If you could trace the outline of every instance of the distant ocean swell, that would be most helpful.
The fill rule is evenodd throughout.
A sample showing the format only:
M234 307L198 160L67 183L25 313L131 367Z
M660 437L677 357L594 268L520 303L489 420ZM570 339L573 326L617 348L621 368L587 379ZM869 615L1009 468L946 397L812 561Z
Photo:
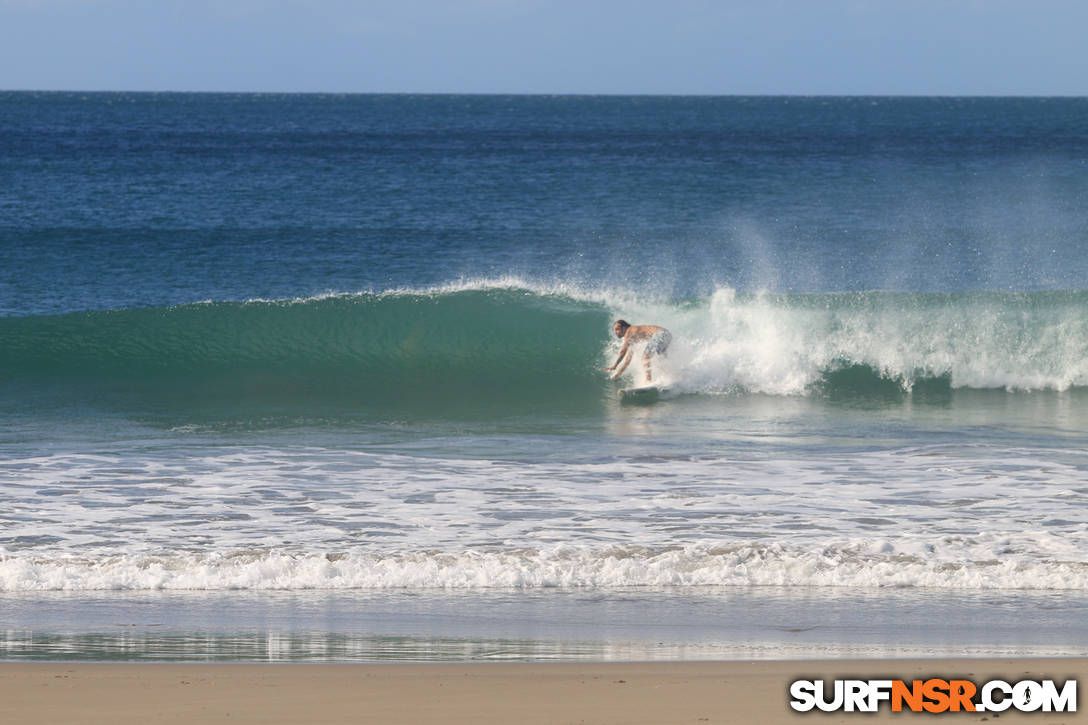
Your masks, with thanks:
M777 544L744 544L735 546L695 545L654 550L635 547L595 549L570 545L501 551L420 552L384 555L369 553L294 553L273 551L233 553L133 554L86 558L77 555L49 557L22 553L0 555L0 591L91 590L160 590L464 588L615 587L667 586L671 587L752 585L1084 590L1088 589L1088 562L1047 560L1026 556L973 560L954 548L941 554L883 552L871 545L853 544L807 548Z
M677 339L659 370L682 393L758 393L781 395L908 392L917 388L981 388L1015 390L1060 390L1088 386L1088 292L910 294L881 292L813 295L740 295L725 287L707 298L661 301L624 293L554 291L540 286L486 284L429 291L349 294L290 301L206 302L167 308L130 309L0 319L0 377L23 390L63 386L78 391L122 389L133 399L206 394L287 402L344 399L365 404L439 406L466 401L518 404L540 400L574 405L599 398L608 388L599 366L616 352L607 323L617 316L669 326Z

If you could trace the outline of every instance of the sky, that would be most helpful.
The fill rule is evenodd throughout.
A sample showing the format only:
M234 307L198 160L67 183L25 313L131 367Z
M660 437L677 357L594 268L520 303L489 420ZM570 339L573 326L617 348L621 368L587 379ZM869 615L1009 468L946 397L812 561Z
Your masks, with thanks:
M1077 0L515 0L0 0L0 89L305 92L883 95L1088 95L1088 2Z

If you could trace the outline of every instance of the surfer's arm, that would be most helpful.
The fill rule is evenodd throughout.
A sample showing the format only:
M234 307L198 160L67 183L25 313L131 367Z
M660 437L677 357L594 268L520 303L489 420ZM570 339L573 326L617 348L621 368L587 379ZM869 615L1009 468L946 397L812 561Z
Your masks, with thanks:
M633 357L630 350L625 346L623 351L621 353L623 361L621 366L615 371L611 377L611 379L616 379L622 375L630 363Z
M615 369L627 355L629 351L629 347L626 340L620 350L616 360L611 366L603 368L606 371L611 371Z

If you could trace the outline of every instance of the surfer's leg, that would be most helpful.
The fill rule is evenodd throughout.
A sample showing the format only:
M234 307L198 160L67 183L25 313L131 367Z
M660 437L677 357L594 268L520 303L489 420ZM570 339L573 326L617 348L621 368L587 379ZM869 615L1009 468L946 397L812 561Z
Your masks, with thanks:
M656 355L666 355L668 346L671 341L671 334L665 329L654 334L647 342L643 355L644 365L647 383L652 382L651 358Z

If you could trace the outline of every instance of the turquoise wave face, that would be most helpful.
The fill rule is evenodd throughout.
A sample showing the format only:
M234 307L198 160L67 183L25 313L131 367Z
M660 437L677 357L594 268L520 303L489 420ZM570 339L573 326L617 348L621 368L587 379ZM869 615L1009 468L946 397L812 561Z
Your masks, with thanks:
M453 405L520 407L535 404L584 407L586 399L598 399L605 383L597 367L608 328L608 314L600 305L529 291L492 289L436 293L361 294L295 301L224 302L0 320L0 368L6 378L24 388L68 388L87 398L105 393L154 403L243 402L279 407L342 403L355 406L444 410Z

